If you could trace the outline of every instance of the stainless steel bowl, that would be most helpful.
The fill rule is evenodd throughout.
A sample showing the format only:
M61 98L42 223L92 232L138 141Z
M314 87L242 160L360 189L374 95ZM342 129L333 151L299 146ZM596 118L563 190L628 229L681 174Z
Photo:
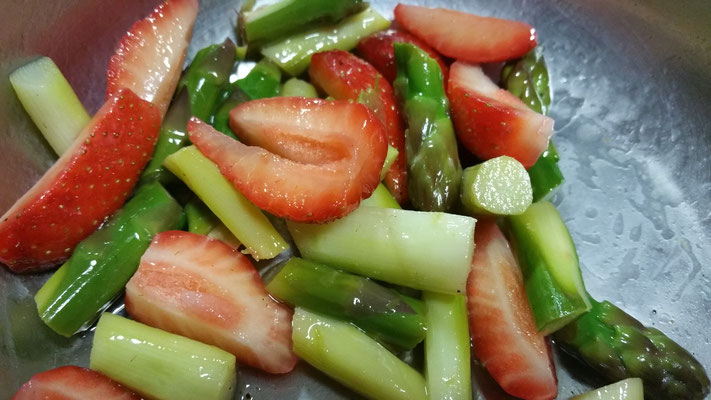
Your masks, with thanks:
M661 0L531 1L514 0L446 1L415 1L430 6L443 6L488 15L527 21L537 28L553 80L554 98L551 112L556 122L555 139L561 154L560 164L567 181L554 199L577 244L587 288L595 298L611 300L648 325L657 327L688 349L709 369L711 362L711 215L711 3L706 0L675 2ZM90 111L95 111L103 100L107 62L119 37L160 1L131 1L70 0L51 2L35 0L4 0L0 25L0 130L0 213L4 211L36 181L56 158L21 107L6 78L10 71L38 54L52 56ZM0 391L6 399L35 372L66 364L87 365L92 333L69 339L58 338L38 320L32 297L48 275L13 275L3 268L0 272ZM286 376L269 377L246 368L240 371L238 398L321 399L354 398L352 394L302 362L296 371ZM234 1L203 0L189 57L201 47L233 35L237 5ZM561 399L602 383L596 376L560 354L556 354ZM382 13L391 17L396 1L372 1Z

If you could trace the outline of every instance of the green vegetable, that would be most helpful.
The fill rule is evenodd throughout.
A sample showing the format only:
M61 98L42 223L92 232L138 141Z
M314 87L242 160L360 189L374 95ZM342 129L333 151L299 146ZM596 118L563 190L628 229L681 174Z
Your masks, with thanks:
M452 123L449 117L449 103L444 91L443 76L438 63L416 45L395 42L394 49L398 74L393 84L398 99L403 106L408 126L405 133L406 145L406 157L408 165L408 189L411 202L416 209L426 211L447 211L455 205L458 199L462 170L458 155L456 140Z
M370 197L361 201L361 206L373 207L386 208L397 209L401 209L399 204L392 195L386 187L381 183L380 183L373 192Z
M652 399L704 399L709 393L709 379L702 366L692 355L657 329L644 326L638 321L608 301L598 302L592 299L592 309L587 313L555 334L555 341L565 350L584 362L611 381L615 381L630 377L642 378L646 397Z
M448 399L469 400L472 396L472 392L470 360L470 340L467 313L466 297L462 295L451 295L428 292L423 292L423 299L427 324L427 334L425 340L425 374L427 385L428 398L433 400Z
M390 169L392 165L395 161L399 153L395 147L388 145L387 153L381 172L380 177L381 175L381 182L385 177L385 176Z
M113 314L105 313L101 318L95 331L90 358L90 368L97 371L138 392L147 398L170 400L215 399L233 399L236 386L235 356L218 348L148 326Z
M531 305L537 329L544 335L550 335L590 309L590 305L581 274L577 253L571 237L555 206L546 200L532 204L522 215L508 217L508 222L519 262L522 270L527 296Z
M266 43L301 30L315 23L322 22L335 23L347 16L361 10L367 5L361 0L283 0L251 11L241 13L240 25L242 36L250 47L260 43Z
M524 167L516 160L507 156L500 156L468 168L464 170L462 179L461 198L462 205L468 214L503 215L517 215L523 213L532 202L532 194L529 176Z
M521 99L534 111L547 115L549 111L551 100L548 71L540 48L536 48L520 59L511 61L502 68L501 80L502 86ZM536 163L528 170L533 190L533 202L549 198L554 192L556 188L562 184L564 178L557 164L559 157L552 140L547 150L541 155Z
M377 399L410 400L422 400L426 399L424 378L417 371L396 357L381 345L351 324L313 313L297 307L293 319L293 331L292 336L295 353L303 360L350 388L370 398Z
M220 240L228 244L238 250L241 245L241 243L224 224L218 221L217 225L207 234L207 236Z
M215 228L215 227L219 222L219 220L201 200L194 198L187 203L184 209L187 219L188 231L195 234L206 235Z
M310 62L311 55L317 52L338 49L349 51L354 48L360 39L373 33L387 28L391 23L371 7L363 11L346 18L335 25L328 25L314 28L304 32L298 33L264 47L261 51L262 55L270 59L290 75L297 76L307 69Z
M298 97L319 98L318 93L315 87L308 82L297 78L291 78L282 85L279 95L283 97Z
M246 93L236 85L233 85L231 95L224 101L215 114L212 125L217 130L233 138L237 139L237 137L231 129L229 125L229 114L232 109L240 104L250 100Z
M237 81L237 86L243 90L250 99L258 99L278 96L280 91L281 72L277 66L267 59L263 59L255 65L253 69L243 78Z
M90 116L84 108L71 87L54 62L49 57L41 57L17 69L10 74L10 81L17 95L23 106L50 145L58 155L62 155L71 145L75 138L90 120Z
M133 197L103 225L76 247L71 257L47 282L38 292L35 299L40 317L48 326L61 335L70 336L89 327L103 310L120 294L123 288L138 267L140 258L149 245L154 235L163 231L180 228L184 223L182 208L159 183L153 183L141 187Z
M246 252L252 255L256 260L273 258L289 246L260 209L247 200L220 172L217 166L204 156L193 145L180 150L166 158L163 164L187 185L210 209L246 248Z
M475 220L469 217L450 214L367 207L360 207L344 218L325 224L306 224L287 221L287 226L302 256L308 259L361 275L412 288L452 294L463 293L470 268L473 250L473 235Z
M628 378L621 381L578 395L571 397L570 400L643 400L644 398L642 379L636 378Z
M293 306L307 309L342 320L351 322L382 343L394 346L404 350L413 348L425 338L425 322L422 301L402 295L392 289L388 289L367 278L334 269L328 266L299 258L294 256L284 265L282 269L267 286L267 290L275 297Z

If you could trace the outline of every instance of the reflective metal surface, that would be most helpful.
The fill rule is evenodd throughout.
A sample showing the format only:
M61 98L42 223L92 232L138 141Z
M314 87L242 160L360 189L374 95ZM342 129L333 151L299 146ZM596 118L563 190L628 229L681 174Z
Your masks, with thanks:
M691 351L709 369L711 361L711 151L711 1L555 0L537 2L521 0L475 0L469 1L418 1L429 6L442 5L483 14L524 20L537 27L554 86L552 114L556 121L555 140L561 155L560 164L567 181L555 200L577 244L587 289L598 299L609 299L645 323L657 327ZM67 0L60 2L4 0L0 25L0 145L0 213L5 211L54 162L53 154L18 103L6 77L11 70L39 53L54 58L89 110L94 112L103 100L106 64L118 38L134 21L147 13L158 1L131 1ZM88 365L91 335L70 339L59 338L42 325L36 314L32 297L47 276L19 276L0 270L0 398L7 398L34 373L63 364ZM323 399L354 398L352 394L302 363L292 375L271 377L243 368L239 378L239 398L268 399ZM201 47L231 35L238 6L231 1L203 0L190 57ZM567 358L557 357L561 399L602 382ZM378 9L391 18L395 1L373 1Z

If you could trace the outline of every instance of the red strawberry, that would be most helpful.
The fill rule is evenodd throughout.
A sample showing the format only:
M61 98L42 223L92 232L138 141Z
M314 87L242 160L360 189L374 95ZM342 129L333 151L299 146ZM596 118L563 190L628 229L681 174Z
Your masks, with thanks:
M193 118L187 126L190 138L200 151L218 165L222 173L242 193L257 206L275 215L301 222L324 222L342 217L356 208L362 198L368 198L377 185L387 149L384 128L372 111L361 104L344 101L331 101L293 97L262 99L241 104L230 112L230 126L246 144L236 141L216 131L206 124Z
M120 41L114 55L110 59L107 75L107 100L122 88L129 88L143 99L154 103L163 117L176 89L192 34L192 30L198 11L198 0L167 0L156 8L147 18L136 22Z
M451 112L457 136L464 146L478 157L484 160L504 155L515 158L527 168L531 167L546 148L553 133L554 120L535 112L510 93L496 86L482 71L480 67L456 61L451 67L448 85L448 95L451 105Z
M139 400L139 397L123 386L100 373L92 370L75 366L64 366L36 374L17 391L11 400L130 400Z
M258 273L247 257L232 247L216 239L181 231L168 231L156 235L141 260L138 270L126 286L125 307L132 317L143 323L219 347L234 354L240 362L273 373L286 373L292 370L298 360L292 350L291 333L291 310L272 299L267 292Z
M70 256L74 247L87 236L108 216L121 206L130 194L139 175L151 156L159 132L160 117L152 104L139 98L129 90L122 90L113 98L106 102L80 134L73 144L33 187L10 208L0 220L0 261L16 272L22 272L47 268L57 264Z
M404 129L395 97L391 86L373 66L350 53L340 50L334 50L325 52L317 53L312 56L309 72L312 82L323 89L328 95L340 100L352 100L361 102L370 108L384 125L389 144L399 151L398 157L389 170L385 178L385 184L400 204L406 203L408 198L407 184Z
M554 399L557 394L557 381L549 345L544 337L538 333L524 288L522 275L507 241L494 220L480 220L477 224L475 232L476 249L472 262L472 269L467 282L468 309L473 348L476 355L492 376L505 391L514 396L530 400Z
M484 17L458 11L439 8L435 9L417 6L398 4L394 11L395 20L407 30L424 41L445 56L475 63L503 61L523 56L537 45L536 31L529 25L522 22L489 17Z
M379 32L364 38L360 40L357 46L357 50L361 57L371 64L376 68L392 83L397 75L397 68L394 56L393 43L410 43L416 45L426 52L439 63L446 81L448 70L447 66L439 54L433 49L425 43L416 37L406 32L393 29Z

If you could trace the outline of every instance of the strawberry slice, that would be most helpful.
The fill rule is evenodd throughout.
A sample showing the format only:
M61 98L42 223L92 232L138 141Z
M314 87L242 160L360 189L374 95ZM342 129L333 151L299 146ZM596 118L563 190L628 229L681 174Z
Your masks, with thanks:
M444 56L475 63L503 61L523 56L537 45L536 31L529 25L522 22L489 17L484 17L463 12L440 8L434 9L417 6L398 4L394 11L395 20L407 30L431 46Z
M467 282L467 289L470 330L474 352L492 376L505 391L514 396L530 400L554 399L557 394L557 381L549 345L544 337L538 333L526 295L522 275L507 241L494 220L480 220L477 224L475 232L476 249L472 262L472 269Z
M121 206L129 195L141 171L151 156L158 134L161 118L152 104L139 98L127 88L108 100L83 130L73 144L33 187L10 208L0 219L0 261L16 272L44 269L57 264L70 256L73 249L79 242L94 231L103 220Z
M154 103L163 117L167 109L178 83L188 47L192 36L192 30L198 11L198 0L167 0L153 10L149 16L135 23L120 41L114 55L110 59L107 74L107 100L123 87L133 90L140 98Z
M15 393L11 400L38 400L42 399L61 400L139 400L140 398L128 389L102 374L92 370L75 366L64 366L36 374Z
M269 296L257 271L247 257L232 247L216 239L181 231L168 231L156 235L141 260L138 270L126 286L125 305L130 315L140 322L219 347L234 354L239 362L273 373L286 373L292 370L298 360L292 350L291 333L292 311Z
M479 66L458 62L451 65L448 87L448 95L451 105L451 112L457 136L463 145L479 158L485 160L504 155L515 158L527 168L531 167L546 148L553 133L554 121L550 118L535 112L529 108L518 98L497 86L485 75Z
M405 148L404 128L392 87L373 66L348 52L340 50L333 50L312 55L309 73L312 83L322 88L328 95L340 100L349 100L358 101L370 108L384 125L389 144L399 151L398 156L386 175L385 183L400 205L408 201Z
M262 99L241 104L230 112L230 126L245 144L238 142L216 131L206 124L194 118L188 123L188 132L191 140L203 154L216 163L225 177L255 205L275 215L301 222L324 222L342 217L356 208L362 199L370 196L377 185L387 149L384 127L367 107L358 103L292 97Z
M416 37L404 31L393 29L388 30L375 33L360 40L356 48L359 55L365 60L374 66L391 84L397 76L397 67L394 55L393 43L410 43L416 45L426 52L439 63L446 81L448 70L447 66L441 56L427 44Z

